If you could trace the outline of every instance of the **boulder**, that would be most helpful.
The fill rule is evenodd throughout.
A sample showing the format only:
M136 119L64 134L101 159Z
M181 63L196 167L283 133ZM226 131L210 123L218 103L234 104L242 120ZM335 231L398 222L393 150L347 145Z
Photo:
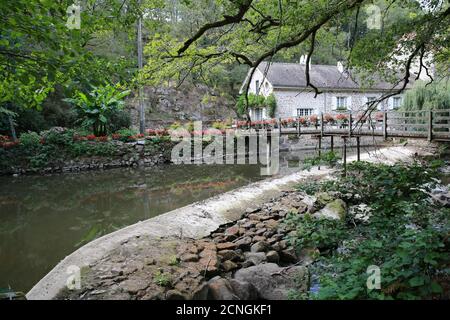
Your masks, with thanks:
M232 278L229 282L231 285L233 289L234 293L239 299L240 300L255 300L258 298L258 294L256 289L251 283L240 281L233 279Z
M267 263L238 270L234 275L234 279L241 282L245 282L253 284L258 294L259 298L270 300L286 300L290 291L295 290L298 292L306 292L308 288L309 278L307 268L303 266L280 267L274 263Z
M315 195L317 202L320 206L324 206L329 203L333 201L335 199L330 193L326 192L319 192L315 194Z
M219 276L216 276L208 281L208 299L211 300L237 300L237 296L234 294L233 289L229 281Z
M233 270L239 267L238 266L236 263L235 263L229 260L227 260L222 263L222 267L225 272L228 272Z
M251 252L263 252L267 250L268 248L268 244L264 241L259 241L257 242L251 246Z
M278 263L280 259L279 255L276 251L272 250L272 251L267 252L266 257L267 261L269 262Z
M251 264L246 263L246 265L257 265L262 263L266 261L267 259L265 253L261 252L246 252L244 253L246 262L251 262Z
M346 215L347 208L346 204L343 200L339 199L335 199L327 204L324 208L314 213L313 216L317 218L322 218L338 220L344 220Z

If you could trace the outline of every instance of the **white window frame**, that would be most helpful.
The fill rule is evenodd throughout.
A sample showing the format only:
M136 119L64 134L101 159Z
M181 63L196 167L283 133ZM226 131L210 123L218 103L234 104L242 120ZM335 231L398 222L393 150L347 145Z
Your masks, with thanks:
M336 96L336 110L348 110L348 97L346 96ZM343 104L340 102L343 101Z
M254 119L252 120L257 121L263 120L263 110L260 108L255 108L254 111Z
M402 97L393 97L392 104L392 106L395 110L395 108L399 108L402 104Z
M298 108L297 107L296 112L297 117L300 117L309 116L313 114L313 108Z

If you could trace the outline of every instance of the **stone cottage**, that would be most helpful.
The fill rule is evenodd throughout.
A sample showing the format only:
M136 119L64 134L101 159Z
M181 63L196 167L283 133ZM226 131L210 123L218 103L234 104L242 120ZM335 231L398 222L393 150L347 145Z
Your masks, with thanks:
M258 94L268 97L271 93L275 96L277 103L275 118L297 117L306 116L313 114L339 112L351 110L355 111L368 107L366 103L383 95L393 90L394 85L384 81L374 81L370 87L364 88L354 80L349 71L345 70L342 64L332 65L309 65L311 82L323 93L316 96L312 88L306 86L305 65L306 57L302 56L300 63L271 63L268 68L267 62L261 63L256 69L250 82L249 93ZM400 94L389 98L378 105L378 110L390 110L400 107L404 95ZM252 120L260 120L269 118L267 108L250 108L249 112ZM241 89L241 94L250 76L250 70ZM407 88L411 87L410 83Z

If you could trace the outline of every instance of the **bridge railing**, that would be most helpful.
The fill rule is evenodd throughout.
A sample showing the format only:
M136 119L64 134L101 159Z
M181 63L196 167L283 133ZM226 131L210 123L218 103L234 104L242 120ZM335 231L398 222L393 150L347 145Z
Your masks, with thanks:
M321 113L318 115L313 115L301 117L288 117L272 119L267 119L259 121L245 122L240 125L255 128L268 128L277 129L282 133L287 134L291 133L304 134L310 133L325 134L359 135L363 134L367 135L372 134L386 137L403 137L435 139L450 139L450 110L422 110L418 111L379 111L366 114L362 112L343 112Z

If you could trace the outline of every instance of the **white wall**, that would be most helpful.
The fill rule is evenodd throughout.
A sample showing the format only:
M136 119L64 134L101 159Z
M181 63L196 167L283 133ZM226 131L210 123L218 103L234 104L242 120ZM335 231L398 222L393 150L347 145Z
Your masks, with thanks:
M259 81L260 87L259 95L260 93L266 97L270 95L272 93L273 89L272 85L268 82L266 77L264 77L264 74L258 69L257 69L254 74L251 83L250 82L249 93L257 94L256 93L256 81Z
M291 117L297 115L297 108L309 108L313 109L313 113L317 114L321 112L333 112L336 108L336 97L341 96L347 97L348 108L354 111L362 110L366 107L367 97L374 97L378 98L384 93L378 92L354 92L342 91L324 92L314 97L314 92L302 92L301 89L279 89L277 88L273 91L277 101L276 117ZM377 109L384 110L392 109L392 105L393 97L386 101L382 102Z

